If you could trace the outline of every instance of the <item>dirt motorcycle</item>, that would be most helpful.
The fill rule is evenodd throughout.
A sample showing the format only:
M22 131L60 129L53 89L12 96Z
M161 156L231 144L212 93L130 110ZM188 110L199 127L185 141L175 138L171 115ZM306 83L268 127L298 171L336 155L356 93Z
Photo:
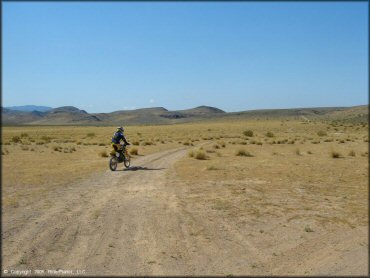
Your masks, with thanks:
M111 171L115 171L117 169L118 163L122 163L123 162L125 167L128 168L130 167L130 160L131 158L127 150L127 145L123 144L120 144L120 146L117 151L112 151L110 154L111 157L109 161L109 167Z

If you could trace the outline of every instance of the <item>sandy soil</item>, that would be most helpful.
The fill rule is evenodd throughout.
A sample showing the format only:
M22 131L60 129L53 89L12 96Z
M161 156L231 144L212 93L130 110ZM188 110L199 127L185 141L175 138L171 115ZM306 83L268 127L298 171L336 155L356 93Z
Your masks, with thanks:
M188 148L180 148L160 152L135 159L131 170L122 170L123 164L119 165L120 171L112 172L108 170L102 174L97 174L84 181L57 188L41 199L29 205L26 210L20 207L3 211L2 227L3 269L60 269L85 270L87 275L259 275L368 275L368 257L367 226L350 227L345 225L333 225L326 229L317 229L313 232L302 231L300 219L291 219L289 214L274 214L273 202L265 211L271 211L254 218L231 215L232 210L223 210L222 200L206 201L215 192L229 186L221 181L188 185L175 174L174 163L187 154ZM258 186L266 186L263 181L251 179L233 185L235 194L258 194ZM284 196L283 192L278 197Z

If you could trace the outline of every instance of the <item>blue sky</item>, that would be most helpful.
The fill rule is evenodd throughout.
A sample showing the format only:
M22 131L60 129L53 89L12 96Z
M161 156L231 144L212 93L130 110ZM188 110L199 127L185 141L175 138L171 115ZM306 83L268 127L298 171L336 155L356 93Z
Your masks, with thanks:
M348 106L368 103L368 3L364 2L232 2L197 2L193 3L179 2L120 2L112 3L94 2L78 3L4 2L3 7L3 77L2 100L3 106L34 104L56 107L67 105L72 105L90 112L109 112L117 110L159 106L172 110L189 108L201 105L210 105L229 111L238 111L254 109L330 106Z

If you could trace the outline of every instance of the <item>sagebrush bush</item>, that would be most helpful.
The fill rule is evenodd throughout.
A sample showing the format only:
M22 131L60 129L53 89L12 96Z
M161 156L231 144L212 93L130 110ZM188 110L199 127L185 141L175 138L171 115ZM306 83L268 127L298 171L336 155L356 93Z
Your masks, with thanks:
M242 156L249 157L253 157L253 156L250 152L243 149L241 149L236 152L236 156Z
M327 136L327 132L322 130L321 130L317 132L317 135L321 137L322 136Z
M266 136L270 138L274 137L274 133L270 131L269 130L266 134Z
M45 135L41 137L41 141L42 140L49 143L50 142L52 138L48 136L45 136Z
M331 151L331 157L334 158L341 158L342 156L340 152L336 151Z
M242 133L246 136L249 137L253 137L254 134L252 130L246 130Z
M56 151L61 152L62 150L63 149L59 146L53 146L53 150Z
M93 132L89 132L91 133L87 133L86 137L93 138L91 137L95 137L95 133Z
M356 154L354 150L351 150L348 155L351 156L355 157L356 155Z
M190 157L194 157L194 155L195 155L193 150L192 150L188 152L188 156Z
M100 157L108 157L108 154L106 150L102 150L104 151L100 151L99 154Z
M204 151L200 150L198 150L195 154L195 158L199 160L206 160L208 157L205 153Z
M138 149L137 148L133 148L130 150L130 154L134 155L138 155Z
M13 136L11 140L13 143L17 143L21 142L21 138L18 136Z
M132 144L137 146L141 144L140 143L139 141L133 141L133 143Z

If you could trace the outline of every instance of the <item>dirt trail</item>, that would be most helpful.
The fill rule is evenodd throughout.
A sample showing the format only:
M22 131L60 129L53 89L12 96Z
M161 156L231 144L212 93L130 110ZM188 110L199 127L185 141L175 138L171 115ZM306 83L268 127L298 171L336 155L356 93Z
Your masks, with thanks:
M131 170L109 171L78 184L74 184L51 192L48 197L52 204L46 209L42 209L45 204L41 202L33 204L28 211L19 210L18 214L6 215L3 219L3 269L60 269L85 270L87 275L217 275L240 274L270 274L276 271L287 274L284 270L295 269L297 261L294 257L301 249L290 254L288 261L273 259L270 250L262 250L248 235L248 231L239 228L225 218L221 218L194 203L189 203L183 196L188 194L185 186L175 178L172 167L175 162L186 154L187 149L182 148L158 153L135 159ZM328 253L328 243L321 241L321 248ZM314 243L303 248L308 252L313 250ZM352 273L363 273L366 269L356 269ZM313 268L316 262L311 257L309 263ZM366 231L362 229L354 231L362 235ZM362 257L363 251L356 250ZM119 164L120 170L124 166Z

